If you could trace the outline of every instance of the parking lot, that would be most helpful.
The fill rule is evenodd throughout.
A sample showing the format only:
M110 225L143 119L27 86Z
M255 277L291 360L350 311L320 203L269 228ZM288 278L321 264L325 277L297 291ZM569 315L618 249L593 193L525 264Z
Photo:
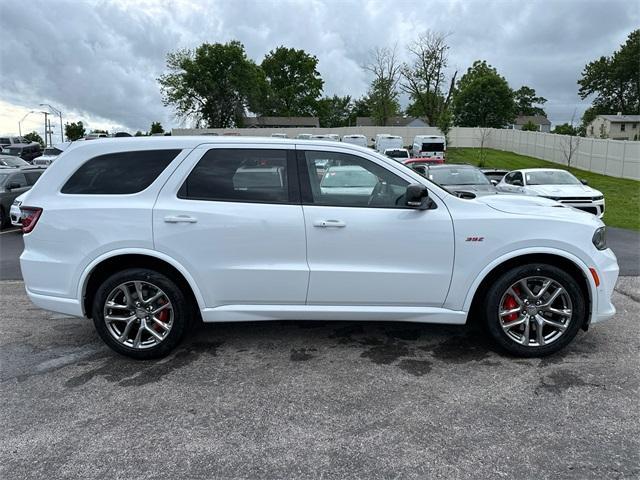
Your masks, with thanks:
M0 233L1 307L1 388L0 476L6 478L410 478L637 478L640 474L640 357L638 349L639 280L637 269L637 236L629 235L617 250L623 273L637 275L620 279L613 299L619 312L613 320L583 333L561 354L543 359L515 359L498 353L481 333L471 328L397 323L295 322L219 324L199 327L173 355L160 361L135 362L111 352L97 337L90 321L55 314L35 308L25 296L16 261L22 246L19 232Z

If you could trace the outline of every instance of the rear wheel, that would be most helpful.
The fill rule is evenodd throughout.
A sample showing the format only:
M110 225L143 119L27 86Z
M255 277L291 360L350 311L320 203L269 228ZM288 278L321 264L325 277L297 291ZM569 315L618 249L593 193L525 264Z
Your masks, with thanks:
M164 275L152 270L140 269L126 269L111 276L103 282L97 290L93 307L93 320L99 335L107 345L117 352L136 359L147 359L163 357L171 352L183 337L189 322L190 310L183 292L174 282Z
M556 267L545 264L529 264L509 270L500 276L490 288L485 301L485 320L490 333L500 346L515 355L527 357L549 355L565 347L576 335L585 318L586 302L584 295L578 283L571 275Z

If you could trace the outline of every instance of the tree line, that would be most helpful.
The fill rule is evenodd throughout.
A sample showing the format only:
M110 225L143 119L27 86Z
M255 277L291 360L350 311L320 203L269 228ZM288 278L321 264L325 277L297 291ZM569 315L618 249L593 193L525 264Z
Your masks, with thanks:
M248 57L242 43L236 40L225 43L203 44L193 50L187 49L169 53L167 57L168 72L158 78L164 106L172 106L178 117L200 127L218 128L241 127L248 112L262 116L318 116L321 127L334 127L354 125L357 116L372 116L376 125L384 125L389 118L402 114L423 118L447 132L452 125L475 127L503 127L511 123L517 115L546 115L543 106L547 100L537 95L535 89L526 85L514 90L497 70L484 60L476 60L459 79L458 72L448 73L448 35L427 30L406 46L408 62L400 62L397 48L375 48L362 68L370 74L371 80L367 93L359 99L348 96L322 96L324 83L318 70L318 58L304 51L281 46L269 52L259 64ZM581 129L571 123L558 126L558 133L584 133L584 126L599 113L638 112L639 29L630 34L626 43L610 57L604 57L586 65L579 81L581 99L596 95L593 104L585 114ZM398 100L402 92L409 96L409 104L403 113ZM535 129L536 125L528 124L524 129Z

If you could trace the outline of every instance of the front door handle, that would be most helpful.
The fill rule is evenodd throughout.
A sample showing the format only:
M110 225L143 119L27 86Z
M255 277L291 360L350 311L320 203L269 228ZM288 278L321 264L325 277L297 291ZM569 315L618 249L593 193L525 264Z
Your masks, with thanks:
M196 223L197 219L193 217L186 215L179 215L175 216L165 216L163 220L167 223Z
M341 228L346 227L346 223L342 221L338 220L318 220L313 223L314 227L325 228L333 227L334 228Z

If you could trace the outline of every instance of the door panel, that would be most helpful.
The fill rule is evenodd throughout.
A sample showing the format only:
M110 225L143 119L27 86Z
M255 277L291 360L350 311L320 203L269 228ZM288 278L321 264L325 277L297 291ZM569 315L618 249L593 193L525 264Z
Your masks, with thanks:
M307 255L310 271L309 291L306 302L311 305L364 305L441 306L446 298L452 273L454 249L452 220L444 204L435 197L437 208L429 210L418 210L405 207L403 194L409 182L387 169L382 162L356 156L326 152L308 151L300 154L298 168L301 174L301 187L307 236ZM366 170L377 179L370 184L370 176L363 174L361 168ZM318 171L318 165L322 165L322 171Z
M296 199L291 204L277 185L287 188L289 165L294 160L282 146L267 147L260 145L253 149L246 145L239 146L200 147L176 170L161 192L155 207L153 219L155 248L175 258L191 273L203 295L207 308L223 305L246 304L301 304L305 302L308 280L304 223L302 208ZM255 151L273 150L269 155L256 156ZM200 168L207 158L213 168ZM184 185L187 178L196 180L189 183L189 193ZM232 159L244 156L239 163ZM207 181L212 183L209 191ZM231 201L222 201L227 196Z

